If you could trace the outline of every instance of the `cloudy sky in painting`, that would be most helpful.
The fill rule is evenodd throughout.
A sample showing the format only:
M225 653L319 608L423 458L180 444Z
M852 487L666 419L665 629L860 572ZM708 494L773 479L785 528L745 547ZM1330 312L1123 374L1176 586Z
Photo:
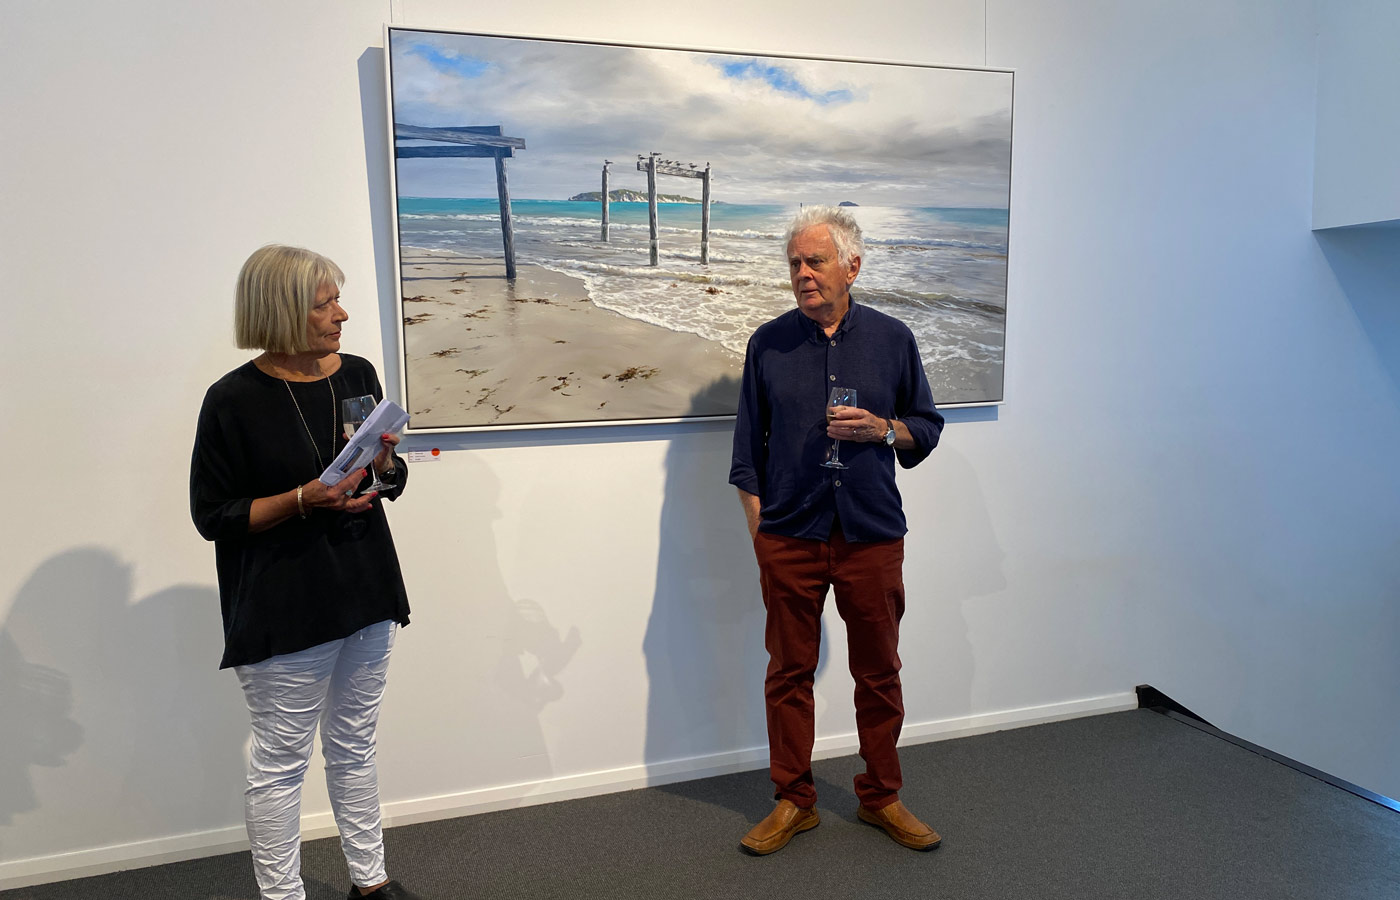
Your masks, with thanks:
M869 206L1007 206L1010 160L1010 74L618 47L421 32L393 31L391 53L395 122L422 126L501 125L506 135L524 138L528 147L508 162L512 198L559 199L599 188L602 160L613 159L610 187L645 190L645 175L634 168L637 155L657 151L667 158L714 167L714 200L738 203L832 203L850 201ZM399 194L420 197L495 197L494 167L485 159L405 160L398 163ZM699 197L700 181L661 176L658 191Z

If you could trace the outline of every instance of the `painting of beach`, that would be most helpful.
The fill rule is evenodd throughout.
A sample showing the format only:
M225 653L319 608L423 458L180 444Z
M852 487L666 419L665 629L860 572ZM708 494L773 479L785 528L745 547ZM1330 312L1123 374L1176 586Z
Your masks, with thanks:
M996 403L1002 399L1010 184L1012 75L1006 72L636 47L391 28L388 32L405 407L414 432L662 421L734 415L746 341L756 327L793 307L782 238L788 221L804 204L846 205L864 231L866 249L853 297L910 325L936 400L942 406Z

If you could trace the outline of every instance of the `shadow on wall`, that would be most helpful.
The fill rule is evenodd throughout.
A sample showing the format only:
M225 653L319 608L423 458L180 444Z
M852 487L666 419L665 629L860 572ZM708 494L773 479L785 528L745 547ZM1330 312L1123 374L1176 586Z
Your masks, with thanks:
M956 448L956 426L945 430L940 446L919 466L938 468L937 484L956 486L956 507L949 506L950 496L912 496L906 486L904 502L911 529L905 537L905 567L906 611L900 630L901 677L906 707L905 728L965 716L972 712L976 665L970 634L969 612L975 609L975 599L996 595L1008 587L1002 567L1004 556L990 519L975 467Z
M382 372L386 397L400 397L402 364L398 347L398 310L396 286L398 271L394 261L392 209L394 205L389 175L388 127L385 100L387 87L384 71L384 49L370 46L361 54L357 62L372 239L381 348L385 365ZM360 285L356 290L367 293L367 289Z
M649 688L645 760L652 764L728 753L767 745L762 693L766 659L763 641L764 613L754 558L737 495L728 482L732 428L728 421L719 426L707 426L672 442L666 458L666 477L661 515L655 593L644 642ZM701 390L692 400L690 411L713 409L716 397L734 397L737 392L736 378L726 377Z
M83 729L72 719L73 695L71 680L63 672L27 661L7 630L0 634L0 719L6 723L0 742L0 827L13 825L17 815L39 808L29 770L31 766L61 768L83 743Z
M1315 237L1373 346L1381 363L1389 374L1393 384L1400 388L1400 225L1334 229L1314 232Z
M401 636L398 665L414 665L413 683L444 684L464 693L460 700L429 705L432 722L414 726L408 733L442 733L470 741L481 758L482 782L472 781L470 788L543 781L555 774L540 720L545 707L565 697L565 685L560 677L582 646L582 635L575 625L562 630L553 625L544 606L531 599L512 597L500 570L494 522L501 517L499 479L476 453L464 452L453 459L461 468L455 480L470 488L450 531L441 535L444 544L432 552L454 561L461 569L461 595L416 604L413 623ZM460 765L461 754L452 739L433 752L444 756L421 755L425 748L395 748L392 729L384 731L382 752L423 760L422 764ZM418 645L411 656L403 650L410 641Z
M222 631L216 590L179 585L133 603L130 568L104 549L84 546L59 554L39 566L16 595L0 636L0 704L6 726L0 730L0 852L9 859L78 848L40 846L38 836L58 825L81 846L178 834L241 823L247 715L234 676L218 671ZM61 776L38 776L34 767L61 768Z

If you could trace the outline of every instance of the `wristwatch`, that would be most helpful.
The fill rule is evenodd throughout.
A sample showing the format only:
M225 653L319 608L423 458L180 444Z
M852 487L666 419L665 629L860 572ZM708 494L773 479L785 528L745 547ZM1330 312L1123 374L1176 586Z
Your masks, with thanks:
M888 429L884 436L884 442L886 446L893 447L896 439L896 433L891 419L885 419Z

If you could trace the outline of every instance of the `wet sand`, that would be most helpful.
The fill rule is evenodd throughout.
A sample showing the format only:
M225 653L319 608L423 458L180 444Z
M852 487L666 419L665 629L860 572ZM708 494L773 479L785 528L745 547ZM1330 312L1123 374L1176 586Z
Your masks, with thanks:
M606 421L734 414L743 358L717 343L631 319L593 305L583 281L528 263L518 263L514 285L504 278L504 261L405 247L402 252L403 304L408 404L414 429ZM686 302L680 286L676 302Z

